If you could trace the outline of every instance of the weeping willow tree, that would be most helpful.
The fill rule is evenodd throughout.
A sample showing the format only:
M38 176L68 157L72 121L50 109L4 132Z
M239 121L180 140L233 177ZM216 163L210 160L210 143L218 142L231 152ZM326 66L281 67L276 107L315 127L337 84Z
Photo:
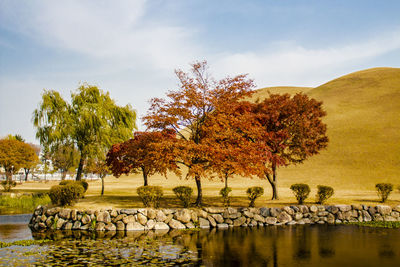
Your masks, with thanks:
M84 84L75 91L71 93L71 101L70 103L63 99L59 92L52 90L44 90L41 101L38 107L33 113L33 123L36 130L36 136L44 147L56 148L64 144L72 144L79 152L79 162L76 176L76 180L81 180L82 173L85 161L91 158L101 158L100 154L107 150L112 144L122 142L132 137L134 129L136 129L136 113L129 104L123 107L117 105L114 100L110 98L109 93L101 90L94 86Z

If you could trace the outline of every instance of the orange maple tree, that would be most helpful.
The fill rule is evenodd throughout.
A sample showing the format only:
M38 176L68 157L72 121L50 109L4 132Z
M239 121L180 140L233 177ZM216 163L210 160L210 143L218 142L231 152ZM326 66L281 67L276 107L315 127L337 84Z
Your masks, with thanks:
M108 168L114 176L118 177L123 174L136 173L140 172L143 174L144 186L148 186L148 177L156 173L160 173L166 176L168 170L174 171L179 175L179 171L175 163L173 149L173 145L175 138L175 133L171 131L165 131L161 132L134 132L134 138L124 142L113 145L107 154L106 161Z
M225 181L225 187L228 187L228 179L234 175L238 175L250 177L262 173L267 166L261 163L268 161L270 157L268 148L259 143L255 144L256 134L260 129L259 125L254 116L254 104L245 101L228 103L211 114L203 127L204 135L204 142L210 146L209 153L210 166L213 172L217 174L221 179Z
M173 144L170 142L163 142L164 146L169 146L173 145L176 157L174 161L187 167L187 178L192 177L196 181L197 193L196 206L202 206L202 194L201 179L207 176L211 169L210 148L214 145L208 141L205 143L205 137L204 126L212 113L228 103L235 102L252 93L251 89L254 87L253 81L248 79L246 75L239 75L232 78L228 77L218 81L213 80L209 75L207 71L207 63L205 62L197 62L191 65L191 74L178 70L175 71L179 81L179 90L169 92L166 99L155 98L151 100L151 106L147 114L144 118L145 124L149 129L166 130L171 130L175 132L177 137Z
M26 168L30 167L38 162L38 157L35 152L31 145L28 144L21 141L16 140L0 139L0 165L4 168L6 176L7 181L10 182L12 181L12 176L16 173L22 168L26 167Z

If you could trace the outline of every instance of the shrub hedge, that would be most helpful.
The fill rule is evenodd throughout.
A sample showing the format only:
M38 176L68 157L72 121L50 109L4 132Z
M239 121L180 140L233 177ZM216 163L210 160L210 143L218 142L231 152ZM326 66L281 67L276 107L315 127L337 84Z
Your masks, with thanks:
M137 189L137 193L141 199L145 207L151 207L158 208L160 203L160 201L163 195L163 192L162 187L158 186L142 186L138 188Z
M263 195L264 191L265 190L261 187L255 186L256 187L251 187L246 190L247 196L248 194L248 199L250 200L249 207L254 207L255 205L255 200L262 195Z
M317 194L317 203L320 204L324 204L326 200L330 198L334 193L334 189L331 187L330 186L318 185L317 188L318 189Z
M184 207L185 208L189 207L190 203L192 197L193 189L187 186L179 186L174 188L173 187L173 191L179 200L181 200L182 203Z
M298 202L298 204L303 204L304 201L308 196L310 192L310 188L307 184L299 183L298 184L294 184L290 186L290 188L293 192Z
M51 200L54 205L62 205L60 206L72 205L76 202L81 198L82 198L84 194L84 190L83 186L78 183L68 183L64 185L56 185L51 187L50 189L49 196Z

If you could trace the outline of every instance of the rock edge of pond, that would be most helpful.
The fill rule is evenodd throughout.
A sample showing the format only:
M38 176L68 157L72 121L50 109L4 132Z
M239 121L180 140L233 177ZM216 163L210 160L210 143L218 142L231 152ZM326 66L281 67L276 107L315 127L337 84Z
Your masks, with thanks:
M390 221L400 221L400 205L393 207L381 205L376 206L358 205L294 205L281 208L235 208L207 207L200 209L156 209L148 208L85 210L62 208L48 208L44 206L38 206L35 210L29 223L31 230L35 232L40 232L50 230L81 230L104 231L135 231L181 229L210 228L249 227L275 225L314 224L339 224L351 222Z

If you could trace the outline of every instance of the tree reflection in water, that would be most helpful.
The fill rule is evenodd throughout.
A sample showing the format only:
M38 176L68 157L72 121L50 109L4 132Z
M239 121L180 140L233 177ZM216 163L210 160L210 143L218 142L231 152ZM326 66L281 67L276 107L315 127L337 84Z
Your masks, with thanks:
M6 248L0 249L0 265L22 265L17 262L28 255L30 264L49 265L65 265L69 264L80 265L158 265L171 266L178 265L201 266L287 266L295 265L314 266L321 266L354 265L359 266L394 265L400 261L400 253L397 248L400 247L400 232L395 229L378 229L353 226L303 225L295 226L275 226L256 228L232 228L224 230L209 230L191 231L185 230L134 232L98 232L76 231L59 231L33 234L34 239L52 239L50 243L18 249L12 248Z

